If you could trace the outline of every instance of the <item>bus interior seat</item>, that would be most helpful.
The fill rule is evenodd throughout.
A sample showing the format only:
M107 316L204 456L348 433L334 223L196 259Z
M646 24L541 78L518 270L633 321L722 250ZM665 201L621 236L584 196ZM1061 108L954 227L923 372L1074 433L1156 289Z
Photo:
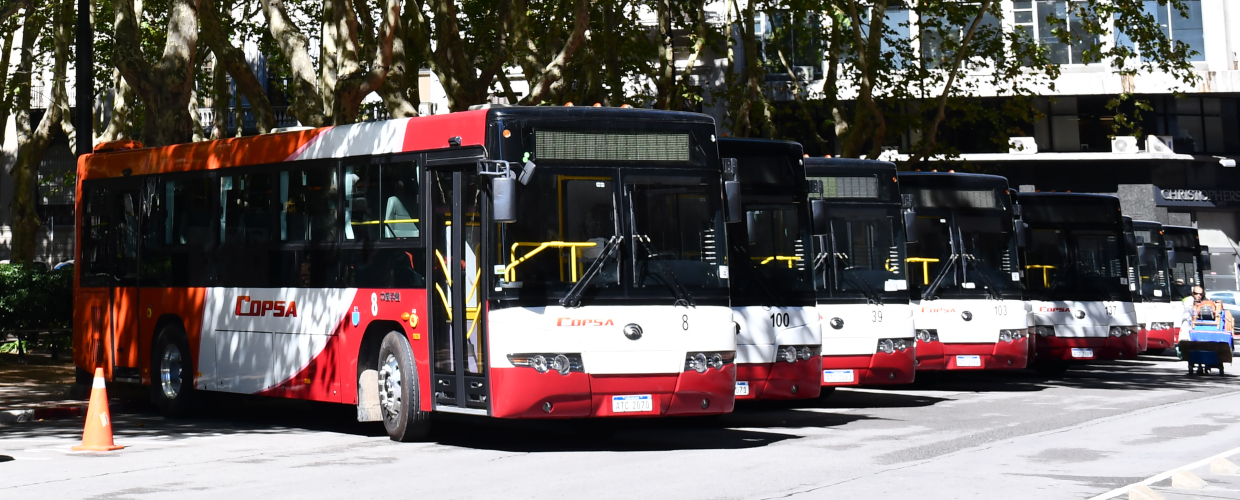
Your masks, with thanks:
M418 228L416 223L408 222L401 222L397 223L384 223L384 237L394 238L418 237L419 233ZM399 198L395 196L391 196L386 201L386 208L384 216L384 220L409 220L413 218Z

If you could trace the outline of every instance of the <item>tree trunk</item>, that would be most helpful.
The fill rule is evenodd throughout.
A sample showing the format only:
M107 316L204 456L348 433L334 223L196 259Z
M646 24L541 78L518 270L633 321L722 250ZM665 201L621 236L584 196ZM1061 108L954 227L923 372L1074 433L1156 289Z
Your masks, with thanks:
M326 115L323 100L319 93L314 66L308 52L308 38L298 30L288 14L283 0L261 0L263 13L268 25L269 31L277 46L289 64L291 72L288 90L290 97L289 113L303 125L315 127L331 125L330 117ZM334 60L330 57L325 57L321 59L325 68L329 67L334 68ZM334 88L334 80L332 86L322 88ZM328 37L324 36L325 44Z
M227 119L229 111L228 104L230 92L226 71L217 54L212 70L212 99L213 121L210 134L210 140L219 140L227 137Z
M0 53L0 127L7 127L7 121L11 113L12 93L8 91L9 71L14 38L16 29L14 28L5 33L2 53ZM0 134L0 145L2 145L10 139Z
M198 36L198 0L172 0L169 11L166 42L158 64L152 66L147 61L142 49L140 31L132 0L118 0L115 5L116 17L113 62L146 106L143 135L144 141L148 146L159 146L184 142L192 136L193 120L189 112L189 103L194 82L193 75Z
M204 43L216 57L216 67L226 71L236 83L239 94L245 97L256 120L256 127L261 135L268 133L275 127L275 119L271 104L266 91L246 61L244 51L234 46L229 39L228 34L220 19L220 15L230 15L227 11L221 13L213 0L200 0L201 34Z
M53 72L53 84L51 100L40 122L33 132L30 127L30 71L32 67L33 48L40 30L30 29L24 30L18 74L14 82L18 88L18 144L16 161L10 173L14 181L14 195L10 205L13 219L11 262L30 263L34 261L41 224L36 209L38 168L49 144L56 133L64 132L62 125L67 107L67 97L63 83L67 72L69 45L72 33L69 28L71 16L69 0L61 0L60 5L52 4L54 49ZM27 9L24 25L30 27L36 26L32 9Z
M671 98L675 84L675 66L672 25L672 9L671 0L657 0L657 6L656 10L657 20L656 36L658 37L658 74L655 79L656 87L656 97L654 105L654 109L669 109Z

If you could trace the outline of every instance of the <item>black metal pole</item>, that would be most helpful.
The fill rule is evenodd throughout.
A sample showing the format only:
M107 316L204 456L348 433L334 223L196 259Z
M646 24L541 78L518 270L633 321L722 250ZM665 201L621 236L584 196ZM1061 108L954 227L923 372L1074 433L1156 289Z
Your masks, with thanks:
M93 30L90 20L90 0L77 0L78 20L76 34L76 113L75 126L77 133L77 145L76 150L78 155L90 153L93 147L93 108L94 104L93 85L93 64L94 60L93 47Z

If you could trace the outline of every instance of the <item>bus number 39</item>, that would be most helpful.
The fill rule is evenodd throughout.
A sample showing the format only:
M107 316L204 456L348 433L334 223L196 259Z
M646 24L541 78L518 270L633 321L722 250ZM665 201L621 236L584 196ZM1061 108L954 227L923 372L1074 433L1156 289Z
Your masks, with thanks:
M790 317L788 313L775 313L770 315L771 322L773 327L785 327L789 326L790 322Z

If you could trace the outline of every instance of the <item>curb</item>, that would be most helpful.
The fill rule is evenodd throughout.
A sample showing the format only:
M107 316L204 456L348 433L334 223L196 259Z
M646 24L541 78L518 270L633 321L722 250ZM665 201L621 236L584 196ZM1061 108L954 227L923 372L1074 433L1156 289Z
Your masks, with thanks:
M56 420L83 417L87 412L89 405L84 403L77 405L67 405L11 410L0 410L0 425L7 425L44 420ZM125 413L120 401L110 401L108 406L111 414Z

